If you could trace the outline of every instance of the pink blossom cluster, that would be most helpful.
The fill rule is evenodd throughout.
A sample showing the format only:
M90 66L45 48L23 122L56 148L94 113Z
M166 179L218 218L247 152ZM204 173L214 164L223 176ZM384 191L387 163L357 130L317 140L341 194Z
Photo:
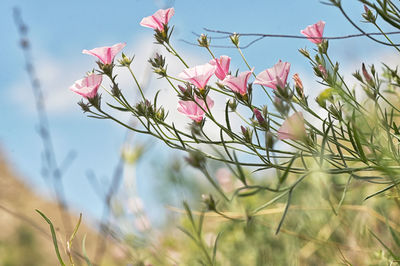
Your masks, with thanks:
M214 58L206 64L200 65L185 69L178 75L181 79L189 82L195 86L200 94L205 90L210 79L214 75L221 81L220 84L227 87L233 92L242 96L248 95L249 79L253 74L254 68L248 71L242 72L236 75L232 75L229 70L231 61L229 56L223 55L218 58ZM273 90L285 88L290 70L290 63L279 60L275 65L257 74L253 83L272 88ZM181 100L178 104L178 111L184 114L197 123L203 122L204 116L214 105L214 101L208 96L201 98L195 94L193 100ZM292 139L297 140L302 139L305 135L304 119L301 113L297 112L285 120L282 126L278 131L278 139ZM85 98L92 98L96 96L102 81L102 74L91 73L84 78L77 81L69 88ZM174 8L168 8L159 10L152 15L142 19L140 25L151 28L159 32L163 32L169 21L174 14ZM112 65L116 55L125 47L126 43L118 43L112 46L100 47L89 50L83 50L82 53L91 55L97 57L102 65ZM323 39L323 33L325 22L321 21L307 27L300 32L307 37L310 41L316 44L322 43ZM300 79L296 73L295 77L296 86L302 86ZM257 109L257 119L261 120L261 115Z

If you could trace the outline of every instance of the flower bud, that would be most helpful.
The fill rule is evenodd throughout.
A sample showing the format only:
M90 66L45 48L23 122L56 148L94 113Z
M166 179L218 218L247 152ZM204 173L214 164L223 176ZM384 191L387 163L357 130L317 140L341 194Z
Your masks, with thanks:
M208 210L211 211L215 211L216 209L216 203L212 195L211 194L207 195L206 194L202 194L202 197L203 201L207 207Z
M364 82L362 76L361 76L359 71L356 71L356 72L352 74L358 81L363 82Z
M368 84L372 87L374 87L375 84L373 79L369 74L366 68L364 63L362 63L362 72L365 79Z
M228 105L231 111L234 112L236 110L238 103L236 99L229 99L228 101Z
M265 121L265 120L262 116L260 111L256 108L255 109L254 107L253 112L256 118L259 123L259 124L263 124Z
M306 50L301 48L301 49L298 50L302 55L309 59L311 59L310 56L309 52Z
M295 82L295 86L297 94L302 98L304 98L304 94L303 85L301 80L298 74L297 73L293 75L293 79Z
M365 4L364 6L364 11L366 12L362 14L362 16L367 22L374 23L376 22L376 15L375 17L373 13Z
M230 34L230 38L233 44L237 47L239 46L239 34L235 33L231 35Z
M266 149L267 151L273 148L274 143L275 143L274 137L272 132L268 131L267 131L265 135L265 141Z
M189 153L189 156L185 158L188 164L195 168L202 169L205 165L206 160L204 156L198 151L193 151L191 150L187 153Z
M241 126L241 130L245 140L247 143L251 143L252 139L252 132L250 128Z
M269 127L267 122L265 120L260 111L256 108L255 109L254 107L253 112L260 126L267 130L268 130Z
M118 98L121 96L121 91L118 86L118 84L114 83L111 90L112 95Z
M210 43L210 39L206 36L208 35L202 34L201 34L197 41L198 41L199 45L199 46L204 47L209 47Z
M314 67L314 69L315 75L324 79L327 79L328 75L326 68L322 65L320 65L322 64L318 65L318 67Z
M130 66L132 62L134 57L131 58L127 57L123 52L122 54L122 60L118 60L118 62L119 62L121 66L125 66L128 67Z

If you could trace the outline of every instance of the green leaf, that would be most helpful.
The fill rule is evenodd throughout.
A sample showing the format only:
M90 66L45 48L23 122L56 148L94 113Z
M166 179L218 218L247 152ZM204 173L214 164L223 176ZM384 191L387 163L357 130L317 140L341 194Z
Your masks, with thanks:
M172 126L175 133L178 139L182 145L183 149L186 149L186 145L185 144L181 138L175 127L174 123L172 123Z
M88 266L93 266L89 259L87 255L85 244L86 238L86 234L85 234L82 241L82 252L85 260Z
M239 176L239 178L244 185L247 185L246 178L244 174L243 170L240 163L239 162L236 155L235 151L233 151L234 161L235 164L237 168Z
M282 176L279 177L279 185L280 185L287 179L289 172L290 169L293 163L297 157L298 156L297 154L293 156L284 172Z
M62 259L59 251L57 239L54 227L52 223L42 212L37 209L36 208L36 213L37 211L48 224L49 224L51 232L53 243L57 257L59 261L60 265L65 266L65 264Z
M221 127L220 132L220 134L221 142L226 153L230 159L232 162L233 160L233 159L230 154L227 147L223 137L223 131Z
M360 135L358 134L358 130L355 125L354 120L352 124L352 125L354 137L355 142L357 146L357 149L361 159L364 163L367 163L367 159L363 150L362 145L360 139Z
M398 181L389 186L372 194L366 197L364 200L365 201L369 199L386 191L389 190L400 183L400 181Z
M393 251L381 240L370 230L369 231L380 243L390 254L396 261L397 259L398 261L399 257L397 257Z
M116 106L109 103L106 103L107 105L114 109L125 112L129 112L131 110L126 109L128 108L120 107Z
M218 242L223 232L224 231L220 231L217 236L214 243L213 252L212 261L215 266L216 264L216 255Z
M293 190L292 189L290 190L289 191L287 203L285 207L284 212L279 223L275 234L277 235L278 234L280 230L284 220L288 212L291 201L292 193Z

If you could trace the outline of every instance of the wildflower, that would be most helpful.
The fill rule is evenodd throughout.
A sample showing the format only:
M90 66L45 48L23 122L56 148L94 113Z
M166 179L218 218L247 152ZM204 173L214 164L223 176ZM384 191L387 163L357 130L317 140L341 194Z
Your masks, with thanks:
M204 110L207 110L207 107L210 109L214 106L214 102L208 95L207 98L207 106L203 100L199 98L195 95L195 100L193 101L179 101L178 110L180 112L186 115L191 119L198 123L200 123L203 119L205 113Z
M304 122L303 114L300 112L295 112L294 114L287 118L279 129L277 133L278 139L283 140L283 139L300 140L304 140L306 137L306 132Z
M241 72L237 77L235 76L227 75L222 84L230 88L232 91L240 94L243 95L247 94L247 83L250 76L253 72L254 68L250 71Z
M277 87L284 88L286 84L287 79L290 69L290 63L279 60L277 64L276 64L271 68L265 70L257 75L254 84L258 84L263 85L269 87L273 89L277 89Z
M98 75L93 73L82 79L76 81L69 89L82 96L85 98L94 98L97 94L98 89L102 81L102 75Z
M315 24L307 26L304 30L301 30L301 34L305 35L311 42L315 44L319 44L322 43L323 39L322 40L325 23L324 21L320 21Z
M206 89L205 88L209 80L214 73L215 73L217 66L206 63L208 64L199 65L192 68L190 68L183 70L184 71L179 74L179 77L190 82L194 85L200 90Z
M214 65L216 65L217 68L216 69L215 74L219 80L224 80L229 71L230 62L231 58L227 56L224 55L219 58L216 58L210 61L209 64Z
M108 46L95 48L91 50L83 50L82 52L83 54L87 54L95 56L100 59L101 62L106 65L112 64L114 58L116 54L122 50L126 45L126 43L119 43L110 47Z
M157 30L161 32L164 31L164 25L167 25L170 19L174 14L174 8L169 8L167 9L160 9L151 16L146 17L141 20L140 25L146 27L151 28L155 30Z

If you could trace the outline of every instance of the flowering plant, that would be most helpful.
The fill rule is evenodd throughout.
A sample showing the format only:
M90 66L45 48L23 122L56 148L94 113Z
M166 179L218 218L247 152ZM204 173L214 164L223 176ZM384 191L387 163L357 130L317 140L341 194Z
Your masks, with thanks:
M206 246L202 232L203 220L205 216L214 214L235 226L239 223L251 228L253 222L259 225L265 225L258 216L279 209L280 219L273 219L275 232L294 232L297 223L289 219L291 209L311 208L327 208L337 215L343 209L350 208L346 203L347 194L359 184L366 188L362 193L372 191L362 199L369 200L390 191L396 203L398 198L396 190L399 183L399 130L397 118L400 114L398 104L389 98L398 91L400 77L396 70L384 65L384 74L379 75L374 66L364 67L353 74L362 90L353 90L340 72L339 64L333 61L328 52L329 37L323 37L325 22L320 21L300 31L315 47L314 52L304 49L299 50L311 64L313 72L324 89L315 100L309 98L299 73L293 75L293 83L288 80L291 64L280 60L270 68L271 62L257 76L246 59L240 45L240 34L231 33L229 39L243 59L244 69L235 73L230 69L232 63L239 66L240 62L232 62L229 55L215 56L212 50L211 39L205 35L201 35L198 40L199 47L205 48L210 55L201 65L190 66L174 48L171 42L172 28L168 25L175 9L158 10L153 16L143 18L140 25L154 29L155 40L180 61L183 70L176 77L167 70L165 57L158 54L149 60L155 74L170 83L172 93L176 94L177 110L191 122L189 128L178 127L167 115L169 110L164 109L155 93L153 99L146 97L131 68L132 59L123 54L117 65L113 62L115 55L123 48L124 44L98 48L85 52L100 58L98 73L77 82L71 89L88 99L78 104L92 117L111 120L137 133L150 135L162 141L170 148L186 152L186 162L202 173L212 188L203 195L204 211L199 214L199 221L194 220L195 213L185 201L183 205L188 221L183 231L193 241L200 252L199 259L203 265L216 265L218 255L223 263L228 261L226 247L218 253L218 240L223 231L218 233L211 247ZM396 21L400 18L400 11L388 1L378 1L380 6L363 0L366 6L363 17L379 29L375 16L367 6L372 7L383 20L400 29ZM117 82L116 66L128 69L142 97L134 102L128 101ZM225 165L236 183L227 185L227 178L214 176L210 170L210 161ZM101 79L99 75L107 76L111 83L111 90L103 89L110 95L113 102L108 102L106 107L97 91ZM117 118L111 111L128 112L134 116L138 125L133 127ZM322 191L321 200L307 198L308 189ZM331 4L341 10L345 14L340 0L330 0ZM393 261L398 259L392 249L394 244L386 247ZM256 91L263 92L262 106L254 96ZM388 41L383 43L398 48L385 33L380 32ZM348 243L344 229L336 237ZM229 98L223 103L216 99L219 94ZM387 222L389 231L393 232L393 222ZM89 77L97 77L96 82L86 81ZM213 83L213 75L219 81ZM393 233L393 239L397 239L397 234ZM303 255L310 251L301 250ZM374 39L369 33L365 35ZM354 260L360 262L362 257Z

